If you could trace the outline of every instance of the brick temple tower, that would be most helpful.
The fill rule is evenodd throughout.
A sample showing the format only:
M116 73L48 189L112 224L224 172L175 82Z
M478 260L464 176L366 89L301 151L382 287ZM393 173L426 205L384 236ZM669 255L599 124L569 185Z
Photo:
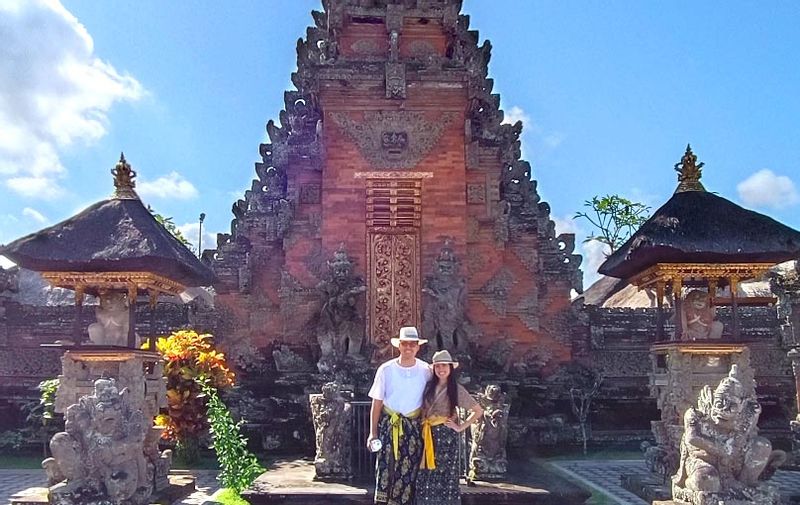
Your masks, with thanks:
M347 356L377 362L391 355L389 340L402 325L418 325L433 349L447 347L490 367L545 371L570 358L570 291L581 291L580 256L573 254L574 235L556 235L548 204L540 201L529 163L520 159L521 122L506 125L487 69L491 46L472 30L458 0L323 0L323 12L311 12L315 23L297 43L298 70L291 77L297 90L287 91L279 121L266 124L270 143L260 145L261 157L251 189L234 204L230 234L219 234L217 248L203 253L219 278L217 307L227 315L229 345L250 343L257 348L276 348L310 360Z

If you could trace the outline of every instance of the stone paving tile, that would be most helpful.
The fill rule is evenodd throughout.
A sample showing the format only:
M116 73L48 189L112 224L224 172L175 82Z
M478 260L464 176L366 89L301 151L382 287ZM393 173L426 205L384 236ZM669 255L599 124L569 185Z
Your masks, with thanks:
M0 505L8 504L12 495L30 487L45 486L46 478L42 470L0 470ZM215 492L219 489L219 484L216 478L217 472L213 470L198 470L189 472L196 477L196 491L178 503L182 505L201 505Z
M620 485L620 475L624 473L629 475L638 474L644 475L648 473L643 460L588 461L562 461L550 463L589 487L596 489L614 499L621 505L649 505L645 501L624 489ZM772 481L778 485L782 494L800 494L800 476L799 472L779 471L773 476Z

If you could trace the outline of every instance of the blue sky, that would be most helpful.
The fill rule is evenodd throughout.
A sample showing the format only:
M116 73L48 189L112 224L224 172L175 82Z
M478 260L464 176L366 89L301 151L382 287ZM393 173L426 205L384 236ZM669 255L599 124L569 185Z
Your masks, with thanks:
M198 214L206 213L204 245L209 245L213 234L229 229L231 204L250 186L266 121L277 116L295 64L295 43L311 22L310 11L321 7L318 0L198 2L180 1L0 0L0 244L59 221L111 193L110 172L122 149L138 173L141 198L163 214L171 217L196 242ZM585 237L589 226L570 218L595 194L617 193L658 208L674 190L677 176L672 169L689 141L705 166L703 182L709 190L800 229L800 67L795 63L800 42L800 6L791 2L692 2L465 0L465 12L471 15L471 27L493 43L490 71L508 119L524 119L523 150L559 228ZM589 282L603 253L588 246L583 267Z

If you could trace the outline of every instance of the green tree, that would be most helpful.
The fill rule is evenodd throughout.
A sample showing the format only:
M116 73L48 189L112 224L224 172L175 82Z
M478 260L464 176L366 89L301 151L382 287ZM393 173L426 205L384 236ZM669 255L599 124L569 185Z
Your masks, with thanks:
M618 248L648 219L651 208L641 203L632 201L618 195L608 195L601 197L595 196L590 200L585 201L584 205L589 211L575 213L574 219L583 218L596 228L583 242L597 241L607 245L612 253Z
M156 212L149 204L147 208L159 224L160 224L178 240L184 245L192 250L192 246L188 239L184 236L180 230L175 224L172 217L166 217Z

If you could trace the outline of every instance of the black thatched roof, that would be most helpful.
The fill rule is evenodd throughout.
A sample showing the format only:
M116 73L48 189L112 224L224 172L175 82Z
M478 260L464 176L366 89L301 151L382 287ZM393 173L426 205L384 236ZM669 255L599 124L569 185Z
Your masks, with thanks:
M138 198L113 198L96 203L78 214L58 224L21 238L0 249L0 254L5 255L24 268L37 271L111 272L119 271L151 272L178 282L186 286L207 286L212 284L214 276L210 269L204 264L158 222Z
M637 232L622 246L607 258L598 270L601 274L621 278L629 278L656 263L779 263L800 257L800 232L759 213L745 209L722 197L700 190L678 191L643 224Z

